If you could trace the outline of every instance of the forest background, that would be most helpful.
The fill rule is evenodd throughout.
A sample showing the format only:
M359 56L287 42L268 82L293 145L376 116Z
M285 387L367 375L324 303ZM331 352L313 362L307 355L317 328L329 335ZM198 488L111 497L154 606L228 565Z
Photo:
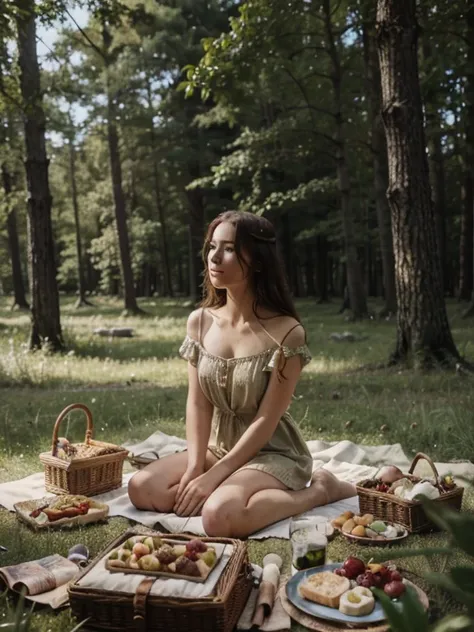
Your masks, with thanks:
M121 295L127 312L138 312L137 296L187 296L199 300L202 268L200 253L205 226L219 212L230 207L264 214L276 224L292 289L296 297L314 296L320 303L339 295L356 319L368 316L367 297L383 297L382 316L394 315L397 309L397 277L407 262L404 241L394 234L387 192L389 184L374 3L362 0L333 2L253 2L241 5L232 1L82 2L82 26L71 13L80 3L44 2L37 5L37 25L66 22L51 45L38 41L31 27L30 0L4 3L0 52L2 75L0 90L2 187L0 191L0 287L19 307L27 306L28 242L46 232L30 257L37 281L29 279L32 288L47 288L43 307L33 307L34 317L49 321L31 334L30 346L39 347L46 336L52 348L63 348L56 292L78 294L78 306L95 294ZM433 235L433 258L439 257L439 292L466 303L466 314L472 314L473 266L474 22L469 2L433 2L418 9L418 79L421 87L433 211L421 229ZM47 207L28 238L26 194L27 177ZM47 63L41 68L36 57L36 43L46 50ZM52 263L41 269L41 250L47 251Z

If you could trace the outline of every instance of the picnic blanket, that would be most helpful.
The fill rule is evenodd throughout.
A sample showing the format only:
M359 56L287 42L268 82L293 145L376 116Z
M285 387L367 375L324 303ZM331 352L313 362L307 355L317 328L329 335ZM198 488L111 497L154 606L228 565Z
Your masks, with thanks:
M342 480L356 482L364 478L373 476L381 465L394 464L406 472L414 455L406 456L400 444L373 446L356 444L347 440L336 442L313 441L306 442L313 458L313 471L321 467L330 471ZM182 518L172 514L167 514L137 510L130 502L127 491L128 481L135 472L125 472L123 478L123 484L121 488L93 497L97 500L109 504L109 516L123 516L150 527L162 527L171 533L184 531L204 535L201 517ZM14 511L14 504L23 500L38 499L47 495L44 486L44 473L38 472L20 480L0 484L0 505L11 511ZM186 449L186 440L157 431L145 440L136 444L126 446L133 455L155 453L162 457ZM314 509L306 515L322 515L332 519L347 510L357 512L359 500L355 497ZM454 476L474 480L474 464L469 461L450 463L435 463L440 475L451 472ZM255 540L271 537L289 538L290 518L276 523L252 535ZM418 471L421 475L429 475L431 471L425 461L421 461Z

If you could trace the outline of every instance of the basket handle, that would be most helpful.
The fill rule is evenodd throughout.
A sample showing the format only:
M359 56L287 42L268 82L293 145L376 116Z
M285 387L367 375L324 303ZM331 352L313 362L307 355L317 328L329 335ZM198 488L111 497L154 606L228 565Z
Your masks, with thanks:
M86 445L89 445L92 438L93 430L93 424L91 411L89 409L86 405L79 403L75 403L69 405L61 412L56 420L53 431L52 442L52 456L57 456L57 446L59 427L62 421L72 410L77 409L81 410L85 413L87 420L87 424L85 436L85 441Z
M439 474L435 465L431 458L425 454L419 451L415 456L409 469L409 474L413 474L413 473L418 462L422 459L427 461L431 468L437 483L439 484L440 480Z

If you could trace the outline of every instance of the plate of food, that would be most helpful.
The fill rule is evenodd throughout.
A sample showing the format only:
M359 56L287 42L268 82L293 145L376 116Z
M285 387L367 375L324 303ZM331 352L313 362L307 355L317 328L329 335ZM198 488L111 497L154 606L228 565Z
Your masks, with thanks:
M158 536L142 536L136 535L128 539L108 554L105 566L111 572L120 572L181 579L197 582L204 582L216 566L223 553L225 544L205 542L198 538L184 542Z
M371 546L384 546L399 542L408 537L409 533L407 529L403 526L398 524L375 519L372 514L359 515L349 511L342 514L332 521L332 526L339 531L350 541Z
M67 494L63 495L47 497L35 500L23 501L15 504L14 508L19 519L26 523L34 529L39 530L47 528L54 528L69 527L86 524L103 520L108 517L109 509L108 505L81 495L74 495Z
M358 558L348 557L343 564L335 563L297 572L286 584L286 593L289 601L300 610L319 619L354 625L379 623L385 620L386 616L381 604L371 589L378 588L384 591L396 604L402 602L407 586L411 586L415 589L424 608L427 609L429 604L426 594L402 576L393 564L366 564Z

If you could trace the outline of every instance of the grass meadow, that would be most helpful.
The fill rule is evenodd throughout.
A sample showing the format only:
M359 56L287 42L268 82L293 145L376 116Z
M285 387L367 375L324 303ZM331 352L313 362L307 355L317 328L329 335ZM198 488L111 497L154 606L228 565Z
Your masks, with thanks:
M186 363L178 357L178 348L185 334L186 320L193 306L185 299L148 299L139 301L146 313L145 317L121 318L122 303L116 298L94 297L94 307L74 309L75 297L61 297L62 325L67 348L62 355L28 352L29 314L9 311L10 298L0 297L0 482L17 479L42 469L37 455L50 447L53 424L61 409L73 402L83 402L92 410L94 421L94 438L118 443L142 440L157 429L179 436L185 433ZM394 344L396 329L394 321L376 320L352 324L337 314L339 303L320 305L310 300L297 302L314 359L302 374L291 410L306 439L349 440L359 443L400 443L408 456L422 450L437 460L474 459L474 377L439 371L418 375L408 370L375 368L387 359ZM86 542L94 554L129 525L129 521L121 518L110 519L106 526L93 526L71 532L34 535L27 527L19 526L13 514L0 509L0 543L9 549L0 555L0 564L15 563L53 552L66 553L68 546L80 541ZM453 336L462 355L474 360L474 322L461 319L462 306L452 301L448 306ZM74 626L68 610L53 614L44 608L34 615L32 629L44 632L68 631ZM280 550L288 563L288 541L250 542L251 557L256 562L269 550ZM84 416L72 413L60 434L75 441L84 437ZM113 326L134 327L134 338L104 338L93 334L95 328ZM329 554L335 561L356 550L354 546L335 539ZM411 546L442 543L443 534L410 538ZM357 334L358 342L335 342L329 334L347 331ZM436 606L441 612L453 609L456 605L437 592ZM426 562L413 557L405 563L414 570L425 568ZM4 600L3 616L6 621L11 603ZM466 497L467 509L471 504L470 492Z

